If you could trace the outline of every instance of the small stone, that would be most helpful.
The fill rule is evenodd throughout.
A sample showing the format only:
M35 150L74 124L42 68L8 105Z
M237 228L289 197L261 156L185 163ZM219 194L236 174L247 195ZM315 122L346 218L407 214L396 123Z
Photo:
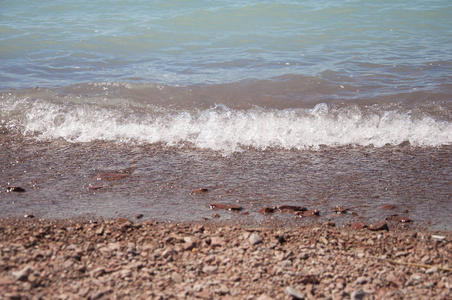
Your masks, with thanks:
M17 193L25 192L25 189L21 188L23 187L13 186L8 186L6 189L7 192L19 192Z
M347 213L347 209L343 208L345 207L339 206L335 206L334 208L334 212L337 214L342 214Z
M89 297L89 299L95 300L100 299L104 296L105 296L105 292L101 291L97 291L99 292L96 292Z
M219 237L212 237L211 240L210 246L213 247L219 246L223 246L225 243L224 239Z
M249 241L251 245L254 245L262 242L262 240L258 233L252 233L249 238Z
M300 281L300 283L305 284L311 284L315 285L320 283L320 282L317 276L313 275L305 275Z
M191 190L191 194L193 195L194 194L203 194L208 192L208 189L206 188L197 188L199 189L195 189Z
M223 204L213 203L211 204L210 205L210 209L222 209L232 211L238 211L242 210L242 207L239 206L234 204Z
M212 295L210 294L209 290L205 289L201 291L194 294L194 295L196 298L207 299L212 299Z
M446 238L445 236L437 235L433 235L431 236L434 240L441 241L442 241L446 239Z
M351 229L356 230L360 230L368 226L366 226L366 225L358 221L354 223L351 227Z
M284 236L276 236L276 237L278 241L278 243L283 244L287 241L285 240Z
M202 270L204 273L209 274L213 274L217 272L218 271L218 267L216 266L204 266Z
M304 217L318 217L320 214L319 210L315 209L307 211L299 211L295 213L297 216Z
M219 284L221 285L219 287L215 289L215 292L221 295L225 295L229 293L229 291L228 287L223 284ZM224 299L223 297L222 299Z
M387 223L385 221L381 221L375 224L371 224L368 228L369 230L376 231L385 230L389 230Z
M97 268L92 271L91 272L91 276L95 278L102 276L104 273L105 275L105 269L102 267L98 267L100 268Z
M416 273L412 275L411 274L411 278L413 281L417 281L421 280L422 276L420 274L416 274Z
M361 276L360 278L359 276L355 282L355 284L360 284L360 285L368 283L369 281L367 277Z
M427 270L426 271L427 274L430 274L438 272L438 268L437 267L433 267Z
M261 208L258 212L262 214L270 214L275 212L275 208L267 207L263 207L265 208Z
M137 219L141 219L143 216L143 214L139 213L140 214L135 214L135 218Z
M391 204L388 204L381 206L378 208L385 210L391 210L396 208L398 206Z
M406 217L400 217L399 222L404 223L410 223L414 221Z
M25 281L28 279L28 275L29 275L34 272L34 270L31 266L27 266L22 269L18 271L10 273L16 278L17 281Z
M363 290L364 289L359 289L352 292L351 297L352 300L360 300L365 298L366 294Z
M171 277L172 280L176 283L181 283L183 280L182 276L178 273L173 273Z
M132 224L133 223L129 220L125 218L120 217L120 218L117 219L116 222L119 226L123 228L126 227L130 227Z
M103 188L103 186L89 186L88 189L93 190L98 190Z
M305 295L297 290L289 286L287 286L285 290L288 295L292 297L292 299L304 299L305 297Z
M300 206L286 205L282 205L277 208L277 209L282 212L294 212L301 211L305 211L308 209L305 207Z
M263 294L261 295L257 298L255 299L258 300L272 300L274 299L266 294Z

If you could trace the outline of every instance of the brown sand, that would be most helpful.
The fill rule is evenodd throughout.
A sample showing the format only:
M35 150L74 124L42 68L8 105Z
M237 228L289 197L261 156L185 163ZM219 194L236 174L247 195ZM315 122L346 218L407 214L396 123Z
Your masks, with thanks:
M375 231L323 226L300 228L287 228L275 226L259 227L208 222L200 223L180 223L146 222L138 224L125 219L92 222L72 220L53 221L34 219L0 219L0 299L233 299L452 299L452 233L407 230L392 227L388 230Z

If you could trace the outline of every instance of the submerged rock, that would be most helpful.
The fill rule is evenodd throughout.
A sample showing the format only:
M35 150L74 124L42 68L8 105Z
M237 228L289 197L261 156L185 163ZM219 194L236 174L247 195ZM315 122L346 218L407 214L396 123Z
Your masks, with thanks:
M261 208L258 212L262 214L269 214L274 213L276 208L272 207L274 208L270 207L263 207L265 208Z
M378 208L385 210L391 210L397 208L397 206L392 204L388 204L381 206Z
M385 221L381 221L375 224L371 224L368 228L370 230L375 231L384 230L388 230L389 232L389 228L386 222Z
M194 194L200 194L207 193L209 190L206 188L199 188L197 189L192 189L191 192L192 196Z
M307 211L301 211L294 213L298 216L303 217L318 217L320 214L319 210L315 209Z
M210 209L221 209L233 211L238 211L242 210L242 207L234 204L223 204L214 203L210 204Z
M25 189L21 187L15 186L8 186L6 189L7 192L17 192L22 193L20 192L25 192Z
M351 227L351 229L358 230L359 230L363 229L367 227L368 226L358 221L354 223Z
M307 208L305 207L300 206L286 205L282 205L278 207L278 210L281 212L292 212L303 211L307 211Z

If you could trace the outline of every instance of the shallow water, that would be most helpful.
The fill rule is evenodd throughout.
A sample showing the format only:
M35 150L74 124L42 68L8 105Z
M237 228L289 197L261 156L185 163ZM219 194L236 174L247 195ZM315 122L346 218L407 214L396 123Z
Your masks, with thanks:
M0 217L19 216L30 214L47 218L64 218L80 216L88 214L105 217L125 216L131 218L140 213L144 215L143 220L199 221L207 218L215 220L241 220L248 222L260 222L271 219L297 223L334 221L338 226L359 220L368 223L379 221L393 214L408 217L417 225L450 230L452 157L450 146L435 148L418 148L407 145L378 148L367 147L327 149L316 151L291 151L274 149L265 151L252 150L227 156L215 152L187 147L176 148L153 145L120 145L112 143L69 143L61 141L39 142L32 140L2 140L0 160L2 167L0 180L3 184L1 192ZM288 213L278 213L264 216L257 211L266 206L279 206L284 204L305 206L309 209L319 209L321 217L317 218L300 218ZM240 212L209 209L211 203L237 204L244 209ZM353 215L335 215L333 209L338 205L357 213ZM19 186L27 191L22 193L5 192L6 185ZM397 205L396 209L388 211L378 208L386 204ZM209 192L197 194L191 191L205 187ZM211 217L215 213L220 214L219 219ZM92 190L93 185L104 188Z

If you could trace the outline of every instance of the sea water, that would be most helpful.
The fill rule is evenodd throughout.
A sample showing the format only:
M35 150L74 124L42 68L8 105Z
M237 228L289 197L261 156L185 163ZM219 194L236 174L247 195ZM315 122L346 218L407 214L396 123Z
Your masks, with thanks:
M75 204L67 199L77 195L86 201L95 195L85 189L95 183L80 180L79 176L92 179L98 172L134 168L134 175L146 179L159 199L149 204L163 206L149 217L170 215L160 195L175 206L173 218L199 218L206 212L185 214L179 205L186 203L187 190L204 184L216 187L216 196L207 200L242 201L246 205L274 205L281 202L317 204L319 200L351 206L363 206L394 202L407 207L419 202L416 217L433 206L450 207L450 172L452 136L452 4L448 1L206 1L7 1L0 2L0 129L2 141L2 185L27 185L34 190L19 197L33 198L41 214L71 216L70 209L56 209L46 201L51 194L70 207ZM93 203L77 206L80 211L105 215L120 214L127 198L136 211L143 208L147 193L133 178L120 183L135 196L127 196L114 189L101 194L113 209L101 205L91 210ZM3 215L17 215L33 208L31 201L20 207L13 198L17 195L2 193ZM188 176L181 164L183 155L193 172L191 184L179 182L180 195L167 194L157 188ZM381 173L403 184L403 190L392 184L394 190L364 193L379 179L373 175ZM375 163L383 157L400 156L399 150L404 153L399 166L410 157L413 168L399 174L391 165ZM232 163L249 164L264 155L269 165L256 165L239 181L237 169L224 167ZM326 178L334 178L332 185L344 186L343 178L355 178L354 187L325 195ZM420 178L415 166L432 161L437 158L439 172L434 170ZM160 172L169 175L156 178L144 154L156 152ZM88 162L78 161L79 174L69 172L68 163L82 157ZM268 199L256 192L268 187L269 182L275 183ZM167 173L161 164L172 161L176 166ZM311 174L301 167L304 163L316 166ZM50 160L60 172L48 174ZM83 190L57 188L57 182ZM410 193L417 186L424 186L415 197ZM338 156L342 161L333 167L329 162ZM210 182L216 172L222 174L216 183ZM299 188L299 182L313 182L311 186ZM294 155L291 166L286 159L293 150ZM205 165L219 165L219 171L211 170ZM262 171L268 180L258 180ZM92 158L85 157L88 150L94 153ZM49 175L47 179L39 178L39 173ZM358 181L360 173L367 183ZM445 220L451 209L441 215ZM247 182L249 188L243 189L242 182ZM119 187L116 181L107 185Z

